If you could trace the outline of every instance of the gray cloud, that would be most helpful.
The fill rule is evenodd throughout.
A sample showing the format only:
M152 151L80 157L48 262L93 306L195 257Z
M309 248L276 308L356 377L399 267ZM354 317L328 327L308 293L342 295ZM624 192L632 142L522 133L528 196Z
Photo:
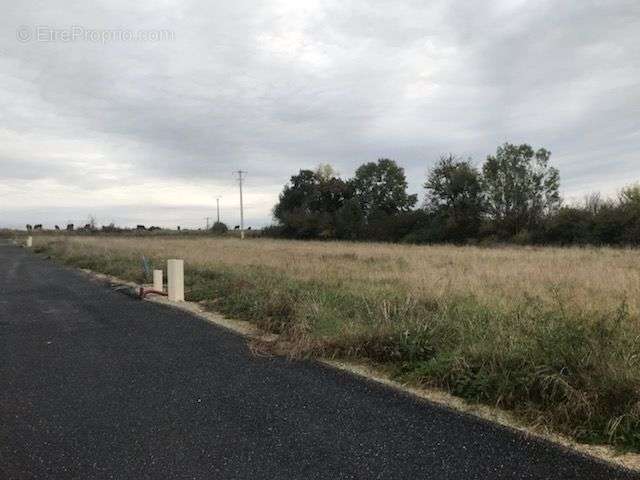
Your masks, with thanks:
M460 1L247 1L88 2L54 0L45 4L29 0L21 2L2 1L0 38L0 223L18 225L28 222L60 223L93 214L125 224L146 223L164 224L199 223L220 193L224 197L230 223L237 223L237 191L231 171L241 168L250 172L247 181L248 216L255 225L269 223L271 208L281 187L294 171L328 161L347 176L360 164L386 155L406 167L412 191L420 191L426 169L445 151L482 160L504 141L525 142L549 148L562 175L564 196L571 198L595 189L607 193L640 178L640 110L640 51L637 47L640 6L637 1L579 2L500 0L484 5ZM175 37L166 41L20 42L15 31L24 24L34 35L36 26L137 31L169 30Z

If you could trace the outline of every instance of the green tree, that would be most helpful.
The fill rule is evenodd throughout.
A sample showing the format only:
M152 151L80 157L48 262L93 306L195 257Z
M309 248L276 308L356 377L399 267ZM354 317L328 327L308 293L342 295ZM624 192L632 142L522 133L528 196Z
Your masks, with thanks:
M619 195L619 202L621 206L633 209L640 211L640 182L623 188Z
M298 238L310 238L319 237L330 238L335 236L335 217L346 199L350 197L350 188L345 182L335 176L335 172L329 165L322 165L317 171L307 170L301 170L298 175L292 176L290 182L285 186L273 211L274 217L283 228L283 235Z
M594 229L594 213L587 206L583 207L561 207L558 212L548 218L544 235L544 241L563 245L582 244L597 242L592 233Z
M337 172L333 166L329 164L320 164L316 169L315 173L319 179L319 180L323 181L327 181L340 176L339 172Z
M362 165L356 170L354 178L350 182L354 192L354 196L360 204L362 210L367 218L374 212L383 212L388 215L410 211L417 201L417 195L408 195L406 191L407 185L404 169L398 166L395 161L388 159L380 159L376 162L370 162Z
M463 161L450 154L442 157L430 172L425 184L426 194L425 207L431 215L434 222L438 223L438 229L444 240L459 241L477 236L481 225L484 206L484 198L480 174L470 161Z
M363 212L359 203L354 197L349 199L345 200L342 206L336 213L336 218L335 222L336 230L336 237L341 239L354 240L362 237L365 225L364 211Z
M618 200L619 208L622 212L624 232L622 238L622 243L632 245L636 245L640 244L640 184L635 184L624 188L621 192Z
M293 210L309 211L309 203L314 196L317 188L317 178L312 170L300 170L298 174L291 177L289 184L285 185L283 190L279 197L279 201L274 208L274 216L281 224L286 224L287 217Z
M226 233L228 231L228 227L225 223L216 221L210 229L211 233L218 235L222 235Z
M483 168L483 183L487 198L488 211L495 224L498 233L512 237L526 230L533 230L541 224L545 214L556 211L562 202L559 193L560 176L557 169L549 165L550 152L542 147L535 152L528 144L516 145L506 143L498 148L495 156L488 156Z

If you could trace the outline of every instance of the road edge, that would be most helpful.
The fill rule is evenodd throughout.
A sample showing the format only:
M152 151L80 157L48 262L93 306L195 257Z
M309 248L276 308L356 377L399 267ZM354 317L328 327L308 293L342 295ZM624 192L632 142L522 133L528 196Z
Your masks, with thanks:
M542 427L527 425L520 421L510 412L486 405L474 404L436 388L415 387L395 381L374 365L362 362L339 360L319 357L313 359L322 365L357 376L458 413L469 415L478 419L507 428L526 437L550 443L570 451L633 473L640 473L640 454L619 452L607 445L590 445L576 442L570 438ZM143 300L186 312L226 330L239 335L255 343L249 348L259 354L261 344L273 344L278 340L279 335L262 331L249 321L232 319L213 311L205 309L203 305L196 302L171 302L166 297L151 295ZM81 272L93 279L108 283L112 286L124 286L137 288L141 285L87 269L70 268Z

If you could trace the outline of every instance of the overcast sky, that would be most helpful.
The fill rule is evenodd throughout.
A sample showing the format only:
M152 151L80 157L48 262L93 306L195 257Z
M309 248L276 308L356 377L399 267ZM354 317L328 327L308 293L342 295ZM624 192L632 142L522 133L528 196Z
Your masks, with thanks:
M0 225L21 226L26 223L63 224L70 220L79 223L93 213L100 223L198 226L215 213L215 197L221 195L222 219L231 225L239 223L238 190L232 171L248 170L245 184L247 225L259 226L271 222L271 209L283 184L298 170L329 162L347 177L362 163L384 157L395 159L407 172L411 191L421 193L425 173L441 153L452 152L480 163L505 140L551 149L553 163L561 170L563 195L570 200L596 190L609 194L640 177L640 1L624 1L382 1L346 0L220 1L158 0L150 1L0 0Z

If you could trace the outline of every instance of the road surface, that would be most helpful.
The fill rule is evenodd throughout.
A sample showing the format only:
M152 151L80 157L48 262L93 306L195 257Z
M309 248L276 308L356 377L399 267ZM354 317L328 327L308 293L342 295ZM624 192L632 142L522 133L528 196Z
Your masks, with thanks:
M0 479L9 479L435 479L625 479L638 477L560 448L414 398L315 363L251 356L242 338L187 313L124 296L78 272L60 267L27 251L0 244Z

